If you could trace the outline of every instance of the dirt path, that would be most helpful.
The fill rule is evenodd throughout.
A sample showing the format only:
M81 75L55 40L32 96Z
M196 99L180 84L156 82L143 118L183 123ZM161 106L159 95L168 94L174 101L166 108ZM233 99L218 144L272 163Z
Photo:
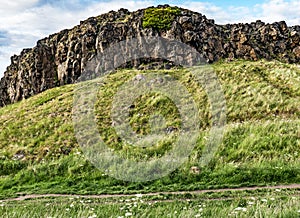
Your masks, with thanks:
M248 191L252 190L283 189L300 189L300 184L293 184L289 185L268 186L264 186L248 187L232 188L218 189L209 189L203 190L187 191L165 192L157 192L141 194L144 196L153 196L161 194L172 194L176 195L183 194L193 194L210 193L208 192L216 193L228 191ZM15 198L6 199L1 201L0 202L11 201L20 201L28 199L33 199L51 197L70 197L89 198L100 199L114 197L133 197L137 195L135 194L108 194L90 195L86 195L66 194L34 194L30 195L26 195Z

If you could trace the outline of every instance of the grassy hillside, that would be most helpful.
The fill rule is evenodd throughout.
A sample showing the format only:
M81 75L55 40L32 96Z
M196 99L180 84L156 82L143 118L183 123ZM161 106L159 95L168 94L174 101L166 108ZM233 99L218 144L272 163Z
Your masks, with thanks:
M224 91L227 107L227 124L224 138L215 156L207 166L201 168L199 174L191 174L190 168L197 165L207 138L208 132L211 125L210 120L211 115L208 108L207 97L203 89L194 83L189 72L179 69L158 72L169 74L177 78L189 91L197 103L201 119L200 134L197 145L190 156L189 161L169 175L161 179L144 183L134 183L119 181L107 176L106 172L101 172L90 164L83 155L74 135L72 120L73 93L76 85L70 85L52 89L24 101L0 109L0 196L5 197L19 193L92 193L145 192L167 190L191 190L205 188L247 186L271 184L300 183L300 70L298 66L274 62L261 61L257 62L236 61L229 63L217 63L213 65ZM170 147L170 140L159 143L153 148L142 149L131 146L119 140L111 124L110 114L111 108L111 100L120 85L138 74L148 74L154 71L121 70L104 78L104 85L99 87L98 100L96 106L97 121L100 133L106 143L120 155L124 155L137 159L148 157L153 158L163 155ZM149 119L152 110L156 110L166 115L166 119L170 126L180 126L176 110L170 101L164 97L155 94L142 96L136 103L136 107L131 110L131 124L136 132L143 135L149 133ZM138 113L146 115L141 118Z

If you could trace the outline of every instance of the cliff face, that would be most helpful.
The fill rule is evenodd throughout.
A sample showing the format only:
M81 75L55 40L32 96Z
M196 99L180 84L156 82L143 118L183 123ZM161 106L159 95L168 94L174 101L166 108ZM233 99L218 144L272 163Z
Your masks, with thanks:
M276 59L284 62L293 63L300 63L300 26L288 27L285 22L266 24L260 21L257 21L250 24L238 24L218 25L201 14L180 8L180 13L175 16L169 30L150 28L143 28L143 23L144 10L139 10L135 12L130 12L124 8L116 12L113 11L97 17L93 17L88 19L72 29L59 32L37 42L36 48L28 49L24 49L19 56L16 55L11 58L11 63L0 82L0 107L34 95L47 89L66 84L74 83L81 73L85 68L87 61L106 48L112 43L118 42L129 38L143 36L160 36L166 38L175 39L192 46L209 62L213 62L222 59L228 59L230 60L238 58L256 60L261 58L270 59ZM160 8L165 8L169 6L157 6Z

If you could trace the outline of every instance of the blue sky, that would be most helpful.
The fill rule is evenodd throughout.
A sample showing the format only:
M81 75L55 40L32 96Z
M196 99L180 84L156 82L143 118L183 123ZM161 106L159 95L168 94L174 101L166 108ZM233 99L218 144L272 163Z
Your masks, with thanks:
M161 4L166 4L175 5L195 11L199 12L214 20L219 24L246 22L251 22L259 19L269 23L277 21L285 20L289 26L300 25L300 0L264 0L260 1L256 0L213 0L209 1L203 0L181 0L166 1L152 0L52 0L1 0L0 17L0 77L2 77L6 67L10 64L10 55L19 54L22 49L35 46L37 40L66 28L70 28L91 16L96 16L111 10L117 10L122 7L132 11L149 6Z

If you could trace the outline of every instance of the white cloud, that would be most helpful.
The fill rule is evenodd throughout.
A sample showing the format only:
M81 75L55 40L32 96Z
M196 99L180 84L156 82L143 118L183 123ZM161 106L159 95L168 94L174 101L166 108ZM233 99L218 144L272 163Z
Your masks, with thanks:
M209 19L214 19L217 21L222 21L222 23L224 23L228 22L230 17L228 13L223 9L220 7L214 5L214 4L207 2L187 2L180 5L179 6L183 8L189 9L193 11L196 11L204 15Z
M80 20L84 20L92 16L96 16L110 11L111 10L117 10L121 8L126 8L132 11L153 5L155 4L152 0L146 1L123 1L117 0L102 2L93 2L86 5L79 4L79 0L69 0L59 1L59 5L56 1L46 1L46 4L39 4L38 0L16 0L13 2L9 1L1 2L0 17L0 31L1 33L5 32L7 40L10 41L10 45L4 47L0 45L0 77L2 77L3 73L8 65L10 64L10 57L14 54L19 54L22 49L35 46L37 40L66 28L71 28L76 25L79 24Z
M0 31L1 35L6 34L0 41L0 77L2 76L5 69L9 64L10 58L13 54L19 54L22 49L28 47L33 47L37 40L66 28L71 28L75 25L79 24L80 20L84 20L92 16L96 16L111 10L117 10L122 7L133 11L142 8L157 4L157 1L151 0L132 0L128 1L116 0L110 0L101 2L94 0L16 0L12 1L6 0L1 0L0 17ZM219 7L209 2L187 1L178 6L199 12L211 19L215 19L216 23L220 24L246 22L251 22L259 19L268 22L273 22L282 20L286 20L289 25L300 25L300 0L268 0L261 4L258 4L253 7L235 6L229 6L226 8Z
M12 14L10 13L17 13L27 9L33 6L38 3L38 0L19 0L9 1L3 0L1 1L1 5L0 12L2 17L8 15L8 16Z
M218 7L211 3L207 2L200 2L192 1L181 4L180 6L187 8L191 10L199 12L207 16L207 18L214 19L218 24L237 23L249 23L257 20L261 20L267 23L271 23L279 21L285 20L289 26L298 25L300 24L300 0L268 0L261 4L257 4L251 7L239 6L230 6L229 4L227 8Z
M288 25L300 25L300 1L298 0L293 0L289 1L285 0L269 0L269 1L261 5L262 11L262 19L267 21L268 22L282 21L283 20L287 21Z

